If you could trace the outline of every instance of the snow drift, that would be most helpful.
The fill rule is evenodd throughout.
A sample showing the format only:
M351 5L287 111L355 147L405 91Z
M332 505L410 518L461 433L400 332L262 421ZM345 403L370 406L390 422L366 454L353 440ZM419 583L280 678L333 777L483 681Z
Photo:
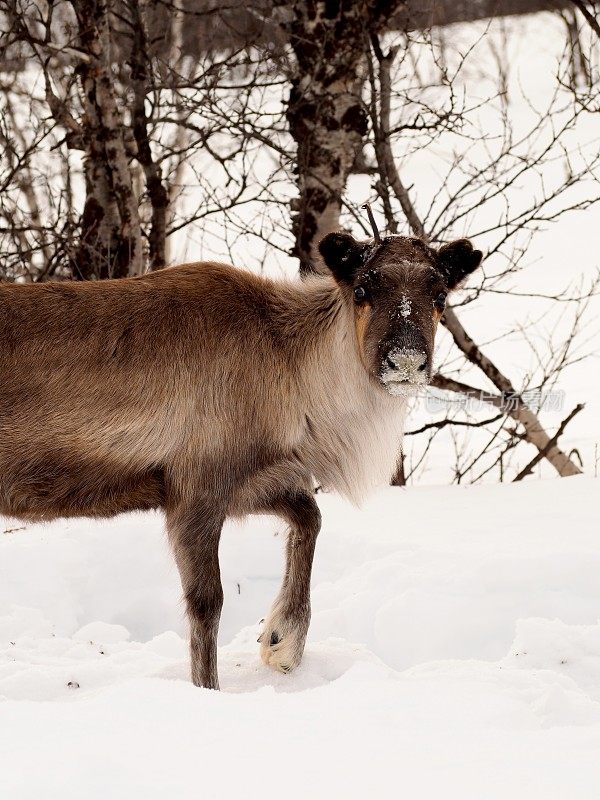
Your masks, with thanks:
M221 629L220 668L222 693L195 689L188 680L188 658L180 590L159 514L132 515L101 523L82 520L27 527L3 519L0 542L0 797L23 800L40 796L70 798L256 797L274 790L290 797L388 795L395 790L417 797L592 797L600 784L600 553L595 503L600 483L592 477L497 486L383 490L360 511L329 495L318 496L325 523L318 543L313 588L313 619L304 664L292 675L278 675L261 665L255 638L281 578L283 543L278 521L262 517L225 528L220 555L226 597Z

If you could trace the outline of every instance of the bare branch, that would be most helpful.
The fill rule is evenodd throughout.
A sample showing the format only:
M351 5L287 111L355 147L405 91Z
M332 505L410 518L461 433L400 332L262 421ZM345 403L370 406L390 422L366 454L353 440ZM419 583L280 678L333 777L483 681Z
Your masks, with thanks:
M526 466L518 474L514 479L514 482L521 480L531 473L536 465L541 461L556 444L569 422L584 408L584 404L578 404L561 423L557 431L551 439L547 443Z

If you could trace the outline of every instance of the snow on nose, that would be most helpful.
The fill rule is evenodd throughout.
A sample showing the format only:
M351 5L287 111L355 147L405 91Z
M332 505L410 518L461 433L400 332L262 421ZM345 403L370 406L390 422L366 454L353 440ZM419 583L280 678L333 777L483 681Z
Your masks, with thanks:
M426 381L426 374L427 358L426 354L419 350L412 348L395 348L386 355L384 370L382 374L382 379L388 388L392 385L397 384L424 384Z

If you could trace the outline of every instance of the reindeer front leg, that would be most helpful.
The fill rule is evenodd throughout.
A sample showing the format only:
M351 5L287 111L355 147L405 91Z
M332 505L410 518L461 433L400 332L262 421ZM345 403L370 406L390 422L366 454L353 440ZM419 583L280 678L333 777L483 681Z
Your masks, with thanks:
M181 503L167 512L167 525L182 583L190 627L191 673L193 683L197 686L214 689L219 689L217 666L217 637L223 597L218 556L219 539L226 514L215 507L214 503L204 498L197 498L192 502Z
M266 619L261 638L261 656L264 663L287 674L301 662L310 620L310 580L315 546L321 523L320 512L311 492L306 490L289 489L275 496L265 509L285 519L290 525L286 548L286 568L282 587Z

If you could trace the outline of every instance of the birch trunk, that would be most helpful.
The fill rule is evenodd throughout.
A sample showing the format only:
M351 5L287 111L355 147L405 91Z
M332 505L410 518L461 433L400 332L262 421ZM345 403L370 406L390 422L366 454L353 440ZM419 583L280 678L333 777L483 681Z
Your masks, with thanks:
M367 133L367 116L360 97L366 32L379 30L384 23L403 3L341 0L336 2L297 0L291 4L292 19L288 26L289 40L296 58L296 73L293 77L287 112L288 127L297 147L297 178L298 197L293 204L292 229L295 240L293 254L300 260L300 270L303 274L320 270L316 247L322 236L338 227L343 195L350 171Z
M78 47L90 57L78 66L83 93L84 114L83 129L87 150L85 160L86 197L82 222L81 240L73 261L74 277L83 279L117 277L139 274L145 270L138 202L134 189L124 122L117 104L111 67L111 34L108 9L106 0L72 0L79 27Z

